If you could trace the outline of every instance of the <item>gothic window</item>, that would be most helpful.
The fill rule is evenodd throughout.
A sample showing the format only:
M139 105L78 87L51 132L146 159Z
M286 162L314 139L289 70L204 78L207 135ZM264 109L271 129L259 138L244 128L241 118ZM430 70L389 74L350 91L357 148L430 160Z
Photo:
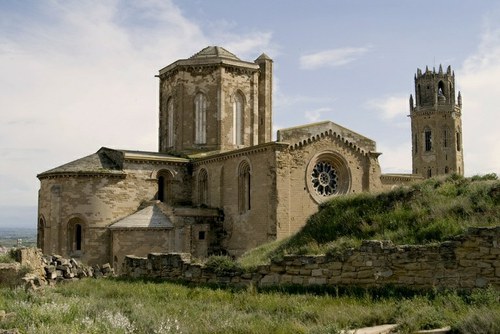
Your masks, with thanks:
M198 93L195 98L195 144L206 144L206 97L202 93Z
M430 167L427 171L427 177L430 178L432 177L432 171Z
M250 168L249 164L244 160L239 166L238 177L238 195L239 213L243 213L251 209L251 179Z
M84 222L79 218L71 218L68 224L68 245L69 255L74 256L81 255L83 250L84 240Z
M438 95L441 96L445 96L444 89L444 85L443 81L439 81L438 86Z
M157 199L162 202L167 203L171 203L172 199L172 192L173 176L171 172L167 170L161 170L158 174L157 180L158 184L158 186Z
M243 98L240 93L236 93L234 97L233 106L233 144L238 145L243 145L243 117L244 113L243 106Z
M37 247L43 250L44 252L44 242L45 238L44 234L45 230L45 220L43 216L42 215L39 219L38 223L37 234Z
M448 166L445 166L445 174L448 174L449 173L449 169Z
M198 174L198 186L199 204L202 205L208 205L208 174L206 170L207 169L201 169Z
M174 145L174 107L173 98L170 98L167 103L167 147L173 147Z
M446 149L448 146L448 135L449 137L448 133L449 133L448 129L444 129L443 134L443 145Z
M428 152L432 150L432 133L430 129L425 129L424 133L425 141L425 151Z
M460 151L461 149L461 137L460 132L457 132L456 135L456 143L457 151Z

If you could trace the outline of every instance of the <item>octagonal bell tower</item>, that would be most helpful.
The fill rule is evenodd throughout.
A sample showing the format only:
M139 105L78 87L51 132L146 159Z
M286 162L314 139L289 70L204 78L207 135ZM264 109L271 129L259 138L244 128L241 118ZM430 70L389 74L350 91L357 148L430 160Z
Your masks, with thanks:
M415 77L415 105L412 94L410 97L410 109L412 140L412 155L413 173L420 175L425 178L452 173L464 175L464 168L462 138L462 123L461 119L462 107L462 100L460 91L455 99L455 77L449 65L444 73L441 64L437 73L434 68L431 72L427 67L424 73L418 68Z
M181 152L187 154L193 154L214 151L222 152L251 146L271 141L272 123L272 60L263 54L253 62L244 61L222 47L209 46L187 59L181 59L161 69L158 76L160 81L159 151L164 153L169 152Z

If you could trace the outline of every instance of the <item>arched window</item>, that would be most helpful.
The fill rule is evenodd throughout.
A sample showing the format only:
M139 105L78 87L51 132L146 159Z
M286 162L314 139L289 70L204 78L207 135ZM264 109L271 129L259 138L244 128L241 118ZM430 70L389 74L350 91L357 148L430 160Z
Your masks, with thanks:
M447 174L449 173L449 167L447 166L445 166L445 172L444 170L445 174Z
M430 167L427 171L427 177L430 178L432 177L432 170Z
M82 219L78 218L71 218L68 223L68 248L70 256L81 256L84 249L84 233L85 235L84 227L84 223Z
M171 172L167 170L161 170L158 174L157 181L158 179L158 186L157 199L162 202L167 203L171 203L172 201L172 192L173 176Z
M41 249L42 249L42 253L44 251L45 229L45 220L43 216L41 216L38 221L37 232L37 247Z
M243 96L239 93L234 94L233 109L233 144L238 145L243 145L243 117L244 113L243 106L243 101L244 103Z
M167 147L173 147L175 143L174 138L174 107L173 98L170 98L167 103Z
M208 205L208 175L207 171L204 168L199 171L198 176L198 186L199 204L202 205Z
M456 145L457 151L460 151L461 149L461 136L460 132L457 132L456 135Z
M238 176L238 196L239 212L243 213L251 209L251 178L250 167L248 162L244 161L239 165Z
M195 144L206 144L206 99L203 93L198 93L195 98Z
M427 152L432 150L432 133L430 129L428 128L427 127L424 131L425 143L425 151L427 151Z
M443 131L443 145L446 149L448 147L449 135L449 131L446 127Z
M444 81L439 81L438 86L438 95L441 96L445 96L445 86L443 82Z

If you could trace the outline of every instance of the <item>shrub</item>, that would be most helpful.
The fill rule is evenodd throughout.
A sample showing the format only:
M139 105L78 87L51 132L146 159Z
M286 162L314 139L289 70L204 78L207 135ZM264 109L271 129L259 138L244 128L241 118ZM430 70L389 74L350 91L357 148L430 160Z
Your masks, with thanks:
M11 263L16 262L14 257L11 256L10 252L6 253L1 253L0 256L0 263Z
M218 275L221 275L233 271L241 270L241 268L235 260L228 256L210 256L207 260L205 264L206 268L210 269Z
M270 258L279 257L285 254L316 254L320 252L336 251L334 246L339 239L346 244L346 239L350 239L350 244L356 244L365 239L391 240L396 244L412 244L440 242L462 233L470 226L494 226L500 224L500 182L495 174L490 174L468 178L456 174L443 177L429 179L422 182L378 194L366 193L336 197L320 205L318 212L311 216L304 227L294 236L268 252Z

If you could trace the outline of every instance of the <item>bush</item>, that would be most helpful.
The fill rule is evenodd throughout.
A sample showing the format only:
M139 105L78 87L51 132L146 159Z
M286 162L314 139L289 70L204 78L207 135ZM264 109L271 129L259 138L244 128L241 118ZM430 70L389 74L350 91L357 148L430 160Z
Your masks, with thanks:
M317 213L311 216L302 230L278 246L265 250L270 258L278 258L286 254L316 254L330 251L336 253L340 244L348 244L355 245L366 239L391 240L396 244L416 244L440 242L465 232L467 227L494 226L500 224L500 183L495 173L469 178L454 174L449 176L430 179L409 186L399 187L394 190L377 194L367 193L337 197L321 204Z
M205 267L213 271L218 275L222 275L229 272L241 270L241 268L235 260L228 256L210 256L205 263Z
M11 263L16 262L15 258L12 256L11 252L7 252L9 253L1 253L0 256L0 263Z

